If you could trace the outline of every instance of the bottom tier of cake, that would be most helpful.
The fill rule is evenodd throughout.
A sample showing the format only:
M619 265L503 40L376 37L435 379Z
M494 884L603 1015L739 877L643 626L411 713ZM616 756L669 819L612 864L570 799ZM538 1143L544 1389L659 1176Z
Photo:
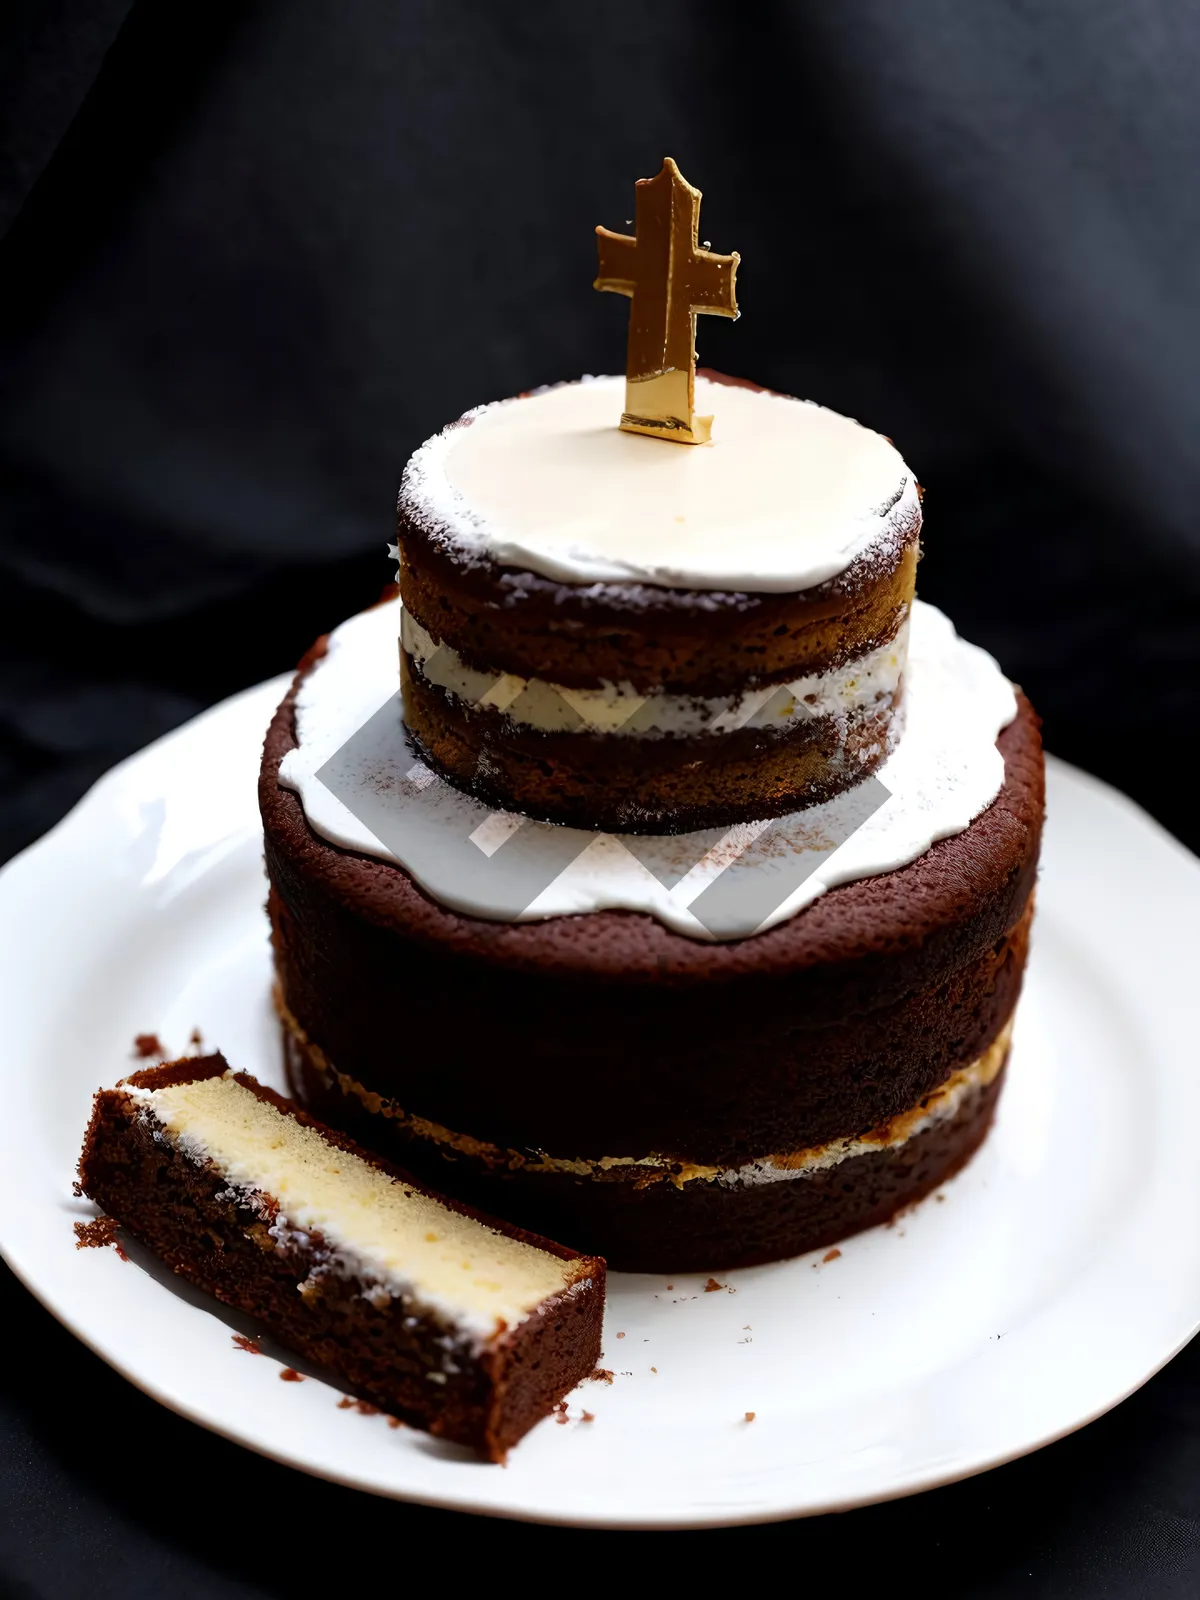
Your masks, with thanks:
M955 1174L974 1154L989 1130L1004 1080L1011 1030L1008 1025L983 1055L964 1066L918 1104L862 1135L735 1168L719 1169L682 1163L652 1166L629 1159L587 1163L501 1149L411 1116L338 1072L281 1006L285 1060L291 1093L317 1115L403 1163L422 1179L530 1231L570 1241L580 1251L602 1253L614 1269L642 1272L700 1272L761 1263L814 1251L890 1219Z
M437 902L397 863L342 848L314 832L297 795L279 782L279 765L297 737L290 696L268 734L260 784L278 1001L291 1088L303 1105L453 1196L630 1271L705 1272L806 1253L889 1218L956 1172L984 1139L1000 1092L1028 948L1043 806L1043 768L1037 718L1024 698L996 743L1005 767L1000 793L970 824L899 868L832 887L799 914L741 941L692 940L645 914L611 908L520 922L483 921Z

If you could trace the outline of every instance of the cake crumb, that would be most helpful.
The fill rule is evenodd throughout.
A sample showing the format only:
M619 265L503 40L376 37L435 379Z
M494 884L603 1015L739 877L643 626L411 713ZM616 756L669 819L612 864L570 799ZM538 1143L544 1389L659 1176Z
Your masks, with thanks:
M676 1285L672 1284L667 1284L666 1287L668 1292L673 1291Z
M567 1407L567 1402L564 1399L552 1407L552 1414L556 1423L560 1425L564 1425L568 1422Z
M605 1369L597 1366L588 1377L588 1381L603 1381L611 1385L614 1380L614 1373L609 1369Z
M621 1339L625 1338L625 1332L619 1332L615 1335L617 1339Z
M745 1422L749 1423L754 1421L757 1413L753 1411L746 1411L744 1414L744 1418Z
M905 1221L919 1209L920 1201L915 1201L897 1210L884 1226L889 1229L894 1229L900 1223Z
M398 1429L402 1428L406 1425L401 1418L391 1415L387 1415L387 1426L392 1429Z
M280 1371L279 1375L282 1381L295 1383L304 1381L303 1375L291 1367L285 1367Z
M658 1370L656 1366L651 1366L650 1369L651 1372L657 1374L657 1370Z
M260 1347L254 1338L235 1333L231 1336L233 1345L238 1349L253 1355L258 1355L262 1353Z
M122 1261L127 1261L128 1257L118 1238L119 1223L114 1218L103 1216L88 1222L75 1222L73 1226L76 1237L76 1248L103 1248L111 1245Z
M152 1057L165 1058L168 1053L155 1032L136 1034L133 1043L132 1055L139 1059L148 1059Z
M704 1287L706 1292L719 1292L725 1287L712 1277L709 1277Z
M367 1416L379 1415L380 1408L367 1401L350 1396L342 1396L337 1403L338 1409L347 1410L355 1410L358 1414Z
M199 1027L195 1026L189 1037L189 1044L194 1052L198 1053L202 1053L203 1049L203 1036Z
M839 1249L835 1247L826 1252L822 1259L824 1263L828 1263L840 1258L842 1253Z
M581 1422L588 1423L592 1423L595 1419L594 1414L586 1410L583 1410L580 1418Z

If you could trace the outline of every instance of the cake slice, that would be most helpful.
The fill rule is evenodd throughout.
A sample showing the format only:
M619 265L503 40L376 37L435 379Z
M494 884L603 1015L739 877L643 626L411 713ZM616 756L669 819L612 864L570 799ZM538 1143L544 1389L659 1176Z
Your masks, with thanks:
M429 1191L244 1074L233 1074L221 1055L210 1055L144 1070L97 1095L79 1166L82 1191L180 1275L261 1322L286 1346L333 1371L359 1394L407 1423L479 1450L495 1462L594 1368L600 1351L606 1264L481 1215Z

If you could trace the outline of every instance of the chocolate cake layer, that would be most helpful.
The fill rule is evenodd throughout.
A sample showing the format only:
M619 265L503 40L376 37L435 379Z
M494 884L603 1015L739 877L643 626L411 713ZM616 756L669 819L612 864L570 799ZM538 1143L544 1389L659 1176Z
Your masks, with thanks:
M877 770L889 753L893 711L898 697L890 694L845 717L821 716L781 723L759 721L718 734L672 735L538 730L489 705L474 705L430 683L403 653L401 667L406 727L413 745L430 767L485 803L506 810L518 796L523 813L547 821L619 832L675 833L745 821L749 794L756 817L781 816L826 799Z
M504 1148L531 1149L587 1160L655 1154L685 1162L731 1166L780 1150L805 1148L859 1133L907 1109L942 1083L958 1065L983 1053L1007 1024L1019 996L1032 906L1027 904L1016 926L948 975L867 1011L818 1024L787 1004L786 987L753 997L762 1014L739 1018L737 1000L729 996L730 1016L718 1004L674 987L612 999L614 1008L638 1008L635 1028L612 1016L599 1040L603 1006L598 995L587 1008L578 986L565 987L555 1013L542 1019L482 1012L475 1027L460 1020L440 1048L420 1024L421 1000L392 991L396 1007L387 1053L342 1016L335 1000L321 1005L316 1026L294 1004L294 995L312 993L314 968L298 976L295 956L302 937L277 894L270 900L282 1010L297 1037L316 1045L330 1065L355 1083L398 1104L405 1113ZM581 1074L591 1089L572 1095L563 1081Z
M1001 793L965 832L939 842L906 868L832 889L799 915L747 940L714 945L677 935L649 916L617 911L523 923L488 923L460 915L432 901L394 864L339 849L311 832L297 797L277 783L278 763L294 739L290 696L268 733L261 788L276 956L286 1006L306 1035L340 1071L419 1116L501 1146L544 1148L564 1155L668 1155L720 1164L859 1131L911 1104L997 1036L1017 999L1041 826L1043 773L1037 719L1026 701L999 740L1007 775Z
M360 1394L402 1420L502 1460L506 1451L593 1368L599 1351L605 1266L423 1190L411 1175L371 1155L244 1075L230 1076L221 1056L187 1060L136 1074L122 1085L98 1094L79 1166L81 1187L96 1203L187 1279L261 1321L289 1347L335 1372ZM398 1210L417 1205L422 1242L411 1247L413 1262L442 1248L426 1228L432 1215L460 1253L482 1252L490 1271L505 1272L504 1250L510 1254L514 1303L534 1302L509 1325L487 1309L505 1286L483 1284L466 1323L445 1307L445 1290L358 1241L358 1256L343 1241L294 1220L307 1183L324 1183L321 1201L327 1234L341 1206L379 1230L378 1211L354 1187L402 1188ZM247 1104L283 1133L267 1144L273 1161L290 1140L342 1155L337 1168L319 1160L316 1181L305 1169L302 1148L284 1200L253 1185L241 1164L209 1155L185 1104L179 1129L164 1124L159 1102L196 1089L200 1085L206 1111L228 1121L230 1149L254 1149ZM467 1286L455 1254L450 1282Z
M603 1249L612 1269L639 1272L708 1271L752 1265L807 1253L889 1220L955 1174L974 1154L990 1127L1004 1078L1004 1068L963 1095L951 1115L934 1120L902 1142L866 1151L798 1176L760 1183L713 1180L673 1181L670 1174L620 1165L585 1175L494 1163L468 1149L447 1149L372 1111L356 1096L347 1094L285 1027L285 1051L293 1093L331 1119L354 1128L364 1140L395 1152L430 1179L530 1227L569 1236L585 1249Z

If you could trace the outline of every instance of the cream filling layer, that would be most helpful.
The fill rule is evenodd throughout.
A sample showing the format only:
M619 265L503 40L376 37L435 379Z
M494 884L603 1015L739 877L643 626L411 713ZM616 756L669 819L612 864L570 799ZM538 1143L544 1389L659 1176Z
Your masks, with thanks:
M587 1159L552 1156L543 1151L515 1151L449 1129L433 1121L406 1113L396 1102L366 1089L356 1080L338 1070L308 1038L276 990L276 1005L284 1024L320 1071L337 1083L343 1095L356 1098L369 1113L386 1117L413 1135L493 1167L595 1179L621 1168L642 1169L646 1181L668 1181L680 1189L693 1182L714 1182L731 1188L808 1178L852 1158L898 1148L936 1124L956 1117L969 1096L993 1083L1005 1065L1011 1043L1012 1017L981 1057L959 1069L920 1103L865 1133L834 1140L819 1146L761 1157L734 1168L688 1162L654 1153L640 1157L612 1156Z
M746 691L739 695L709 698L658 691L644 696L628 681L581 689L498 671L482 672L471 668L453 648L435 639L407 610L401 610L401 648L426 681L472 705L497 709L521 726L544 732L591 732L608 734L688 736L725 733L743 727L756 717L769 727L784 728L820 717L846 719L895 695L900 683L908 648L908 617L892 640L837 668Z
M503 1326L518 1324L549 1299L568 1293L581 1277L579 1263L562 1260L447 1207L323 1138L318 1131L284 1114L228 1075L151 1090L127 1089L156 1129L193 1162L211 1162L234 1189L278 1203L269 1232L281 1244L293 1235L318 1235L330 1254L330 1268L362 1279L372 1294L405 1299L428 1308L454 1328L487 1340Z

